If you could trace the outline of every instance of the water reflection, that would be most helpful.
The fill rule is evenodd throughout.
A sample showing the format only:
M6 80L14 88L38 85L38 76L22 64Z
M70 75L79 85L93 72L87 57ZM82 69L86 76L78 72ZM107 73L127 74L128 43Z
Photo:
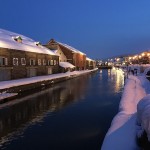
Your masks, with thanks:
M100 80L104 80L105 83L107 79L108 81L108 82L112 85L107 88L109 88L113 86L114 89L113 92L118 93L121 91L119 90L123 88L122 87L124 84L124 77L123 73L119 70L113 69L110 69L106 70L99 70L99 76Z
M114 70L100 70L96 73L60 83L58 85L23 98L19 98L14 101L1 105L0 106L0 131L1 145L0 149L14 150L18 149L27 150L34 150L32 149L41 150L41 149L48 150L58 150L62 149L67 150L84 150L82 149L91 150L99 150L105 135L115 114L118 112L118 107L120 99L121 91L123 87L123 76Z
M5 104L0 105L0 143L1 145L10 140L13 139L16 134L21 134L26 127L37 122L42 121L43 117L46 116L47 113L51 113L61 109L70 104L78 101L79 100L84 99L85 91L85 87L87 87L88 82L87 82L89 77L91 76L85 76L57 84L55 86L45 90L44 91L40 91L37 93L27 96L23 98L14 100Z
M111 73L112 71L112 76L110 77L113 77L113 81L115 78L116 82L116 83L114 87L116 93L120 92L121 87L124 85L124 77L123 72L122 72L119 70L112 69Z

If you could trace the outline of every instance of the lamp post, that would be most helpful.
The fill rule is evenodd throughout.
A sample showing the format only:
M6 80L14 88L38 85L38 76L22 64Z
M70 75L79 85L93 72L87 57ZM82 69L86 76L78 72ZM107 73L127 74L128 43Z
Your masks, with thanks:
M127 61L126 63L126 68L127 66L126 72L127 70L126 76L127 74L127 80L128 78L128 71L129 73L128 68L129 63Z

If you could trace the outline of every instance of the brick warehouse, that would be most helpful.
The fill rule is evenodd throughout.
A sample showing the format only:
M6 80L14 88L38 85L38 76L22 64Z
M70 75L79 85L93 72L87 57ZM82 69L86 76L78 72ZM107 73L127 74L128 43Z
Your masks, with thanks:
M59 68L59 57L53 53L53 52L46 48L42 46L39 42L35 42L35 41L22 35L4 30L0 28L0 81L23 78L36 76L45 75L56 73L58 72Z
M67 59L67 63L68 62L74 65L74 67L75 65L77 70L82 70L86 69L86 54L85 54L78 50L66 44L65 44L58 42L57 42L53 39L52 39L45 45L43 46L47 46L46 47L52 50L57 49L61 49L62 53L63 52Z

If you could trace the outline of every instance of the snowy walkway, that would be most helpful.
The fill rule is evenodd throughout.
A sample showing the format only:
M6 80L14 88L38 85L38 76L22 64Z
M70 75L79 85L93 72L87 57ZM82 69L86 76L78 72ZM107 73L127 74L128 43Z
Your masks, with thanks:
M97 69L89 70L77 71L62 73L55 74L43 76L39 76L28 78L13 80L5 81L1 81L0 84L0 89L4 89L16 86L24 85L38 82L42 81L51 80L64 77L70 77L74 75L76 76L81 75L87 73L91 73L89 72L94 71L98 69L96 68Z
M72 72L69 72L63 73L48 75L44 76L40 76L28 78L20 79L16 80L2 81L0 83L0 90L5 89L12 88L10 87L15 87L23 85L25 85L33 83L45 81L57 79L65 77L70 78L70 77L74 77L88 73L90 73L92 71L96 71L97 69L98 68L91 70L76 71ZM2 92L4 93L0 93L0 100L2 100L2 99L17 95L17 93L10 93Z
M150 85L149 81L144 77L146 76L133 76L131 75L126 81L124 89L120 103L119 109L119 113L115 116L111 124L111 126L105 137L102 147L102 150L136 150L140 149L137 145L136 140L136 136L138 128L137 124L136 126L137 120L137 106L138 102L150 92Z

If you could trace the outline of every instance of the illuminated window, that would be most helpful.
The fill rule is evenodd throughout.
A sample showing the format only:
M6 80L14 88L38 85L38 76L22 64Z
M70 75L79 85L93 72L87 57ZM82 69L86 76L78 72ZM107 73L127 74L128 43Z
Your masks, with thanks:
M56 65L56 60L54 60L54 65Z
M21 65L26 65L26 59L25 58L21 58Z
M53 65L54 65L54 64L52 59L50 64Z
M13 58L13 64L14 66L18 66L18 58Z
M38 65L41 65L41 59L38 59Z

